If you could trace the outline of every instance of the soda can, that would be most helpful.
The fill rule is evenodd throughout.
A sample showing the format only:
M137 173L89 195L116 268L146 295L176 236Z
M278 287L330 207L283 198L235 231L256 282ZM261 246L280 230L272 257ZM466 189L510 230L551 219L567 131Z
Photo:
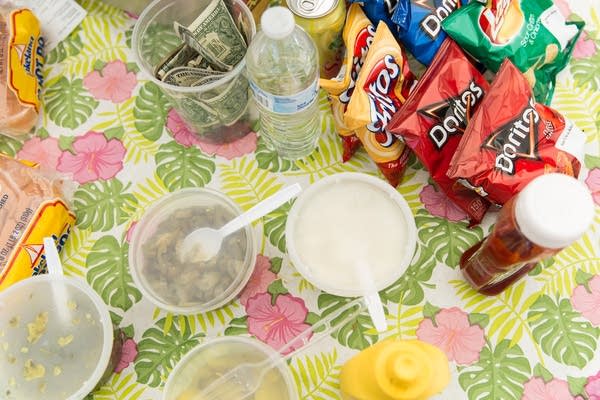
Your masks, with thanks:
M321 78L329 79L336 76L342 64L344 47L343 47L342 33L346 16L346 5L344 0L287 0L287 5L294 15L296 23L304 29L312 38L315 42L319 53L320 72Z

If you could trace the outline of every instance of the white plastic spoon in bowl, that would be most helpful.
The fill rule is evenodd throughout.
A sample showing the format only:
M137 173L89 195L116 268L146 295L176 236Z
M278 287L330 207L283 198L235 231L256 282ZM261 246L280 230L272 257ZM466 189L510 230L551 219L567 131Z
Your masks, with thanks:
M205 227L194 230L186 236L182 244L179 254L181 261L186 262L197 262L206 261L217 255L221 247L224 238L271 212L299 194L302 189L300 185L296 183L281 190L270 197L260 202L248 210L218 229Z

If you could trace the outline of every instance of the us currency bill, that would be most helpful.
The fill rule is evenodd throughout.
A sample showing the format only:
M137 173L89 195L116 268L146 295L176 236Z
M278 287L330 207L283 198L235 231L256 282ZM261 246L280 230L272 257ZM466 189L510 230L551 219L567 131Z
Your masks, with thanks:
M204 83L203 78L211 78L211 81L220 79L224 73L201 68L185 66L179 66L181 67L176 67L169 70L165 73L162 79L165 83L173 84L179 86L198 86Z

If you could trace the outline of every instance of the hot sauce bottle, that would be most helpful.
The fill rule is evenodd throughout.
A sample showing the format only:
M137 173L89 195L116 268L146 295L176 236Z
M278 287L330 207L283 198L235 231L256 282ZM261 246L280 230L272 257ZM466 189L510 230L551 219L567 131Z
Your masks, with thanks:
M562 174L552 173L538 177L530 182L520 193L508 201L500 212L496 224L489 236L466 251L461 257L460 264L464 277L476 290L486 295L496 295L534 268L537 262L554 255L583 236L593 220L594 206L591 194L583 183L572 177Z

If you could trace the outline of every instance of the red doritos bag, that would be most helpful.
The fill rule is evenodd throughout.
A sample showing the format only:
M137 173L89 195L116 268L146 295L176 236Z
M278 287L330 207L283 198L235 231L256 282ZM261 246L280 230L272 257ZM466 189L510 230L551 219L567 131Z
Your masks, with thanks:
M429 171L433 179L452 201L467 213L473 223L480 223L490 204L474 192L467 189L446 175L449 165L467 125L489 89L489 84L472 64L454 41L447 39L443 44L432 63L407 101L389 123L387 129L398 137L402 137Z
M468 127L452 160L448 176L454 179L460 179L464 185L471 188L495 203L502 204L519 192L528 183L537 176L548 173L557 172L577 177L581 166L580 162L585 142L585 134L556 111L544 105L535 102L531 88L524 76L508 59L503 64L490 89Z

